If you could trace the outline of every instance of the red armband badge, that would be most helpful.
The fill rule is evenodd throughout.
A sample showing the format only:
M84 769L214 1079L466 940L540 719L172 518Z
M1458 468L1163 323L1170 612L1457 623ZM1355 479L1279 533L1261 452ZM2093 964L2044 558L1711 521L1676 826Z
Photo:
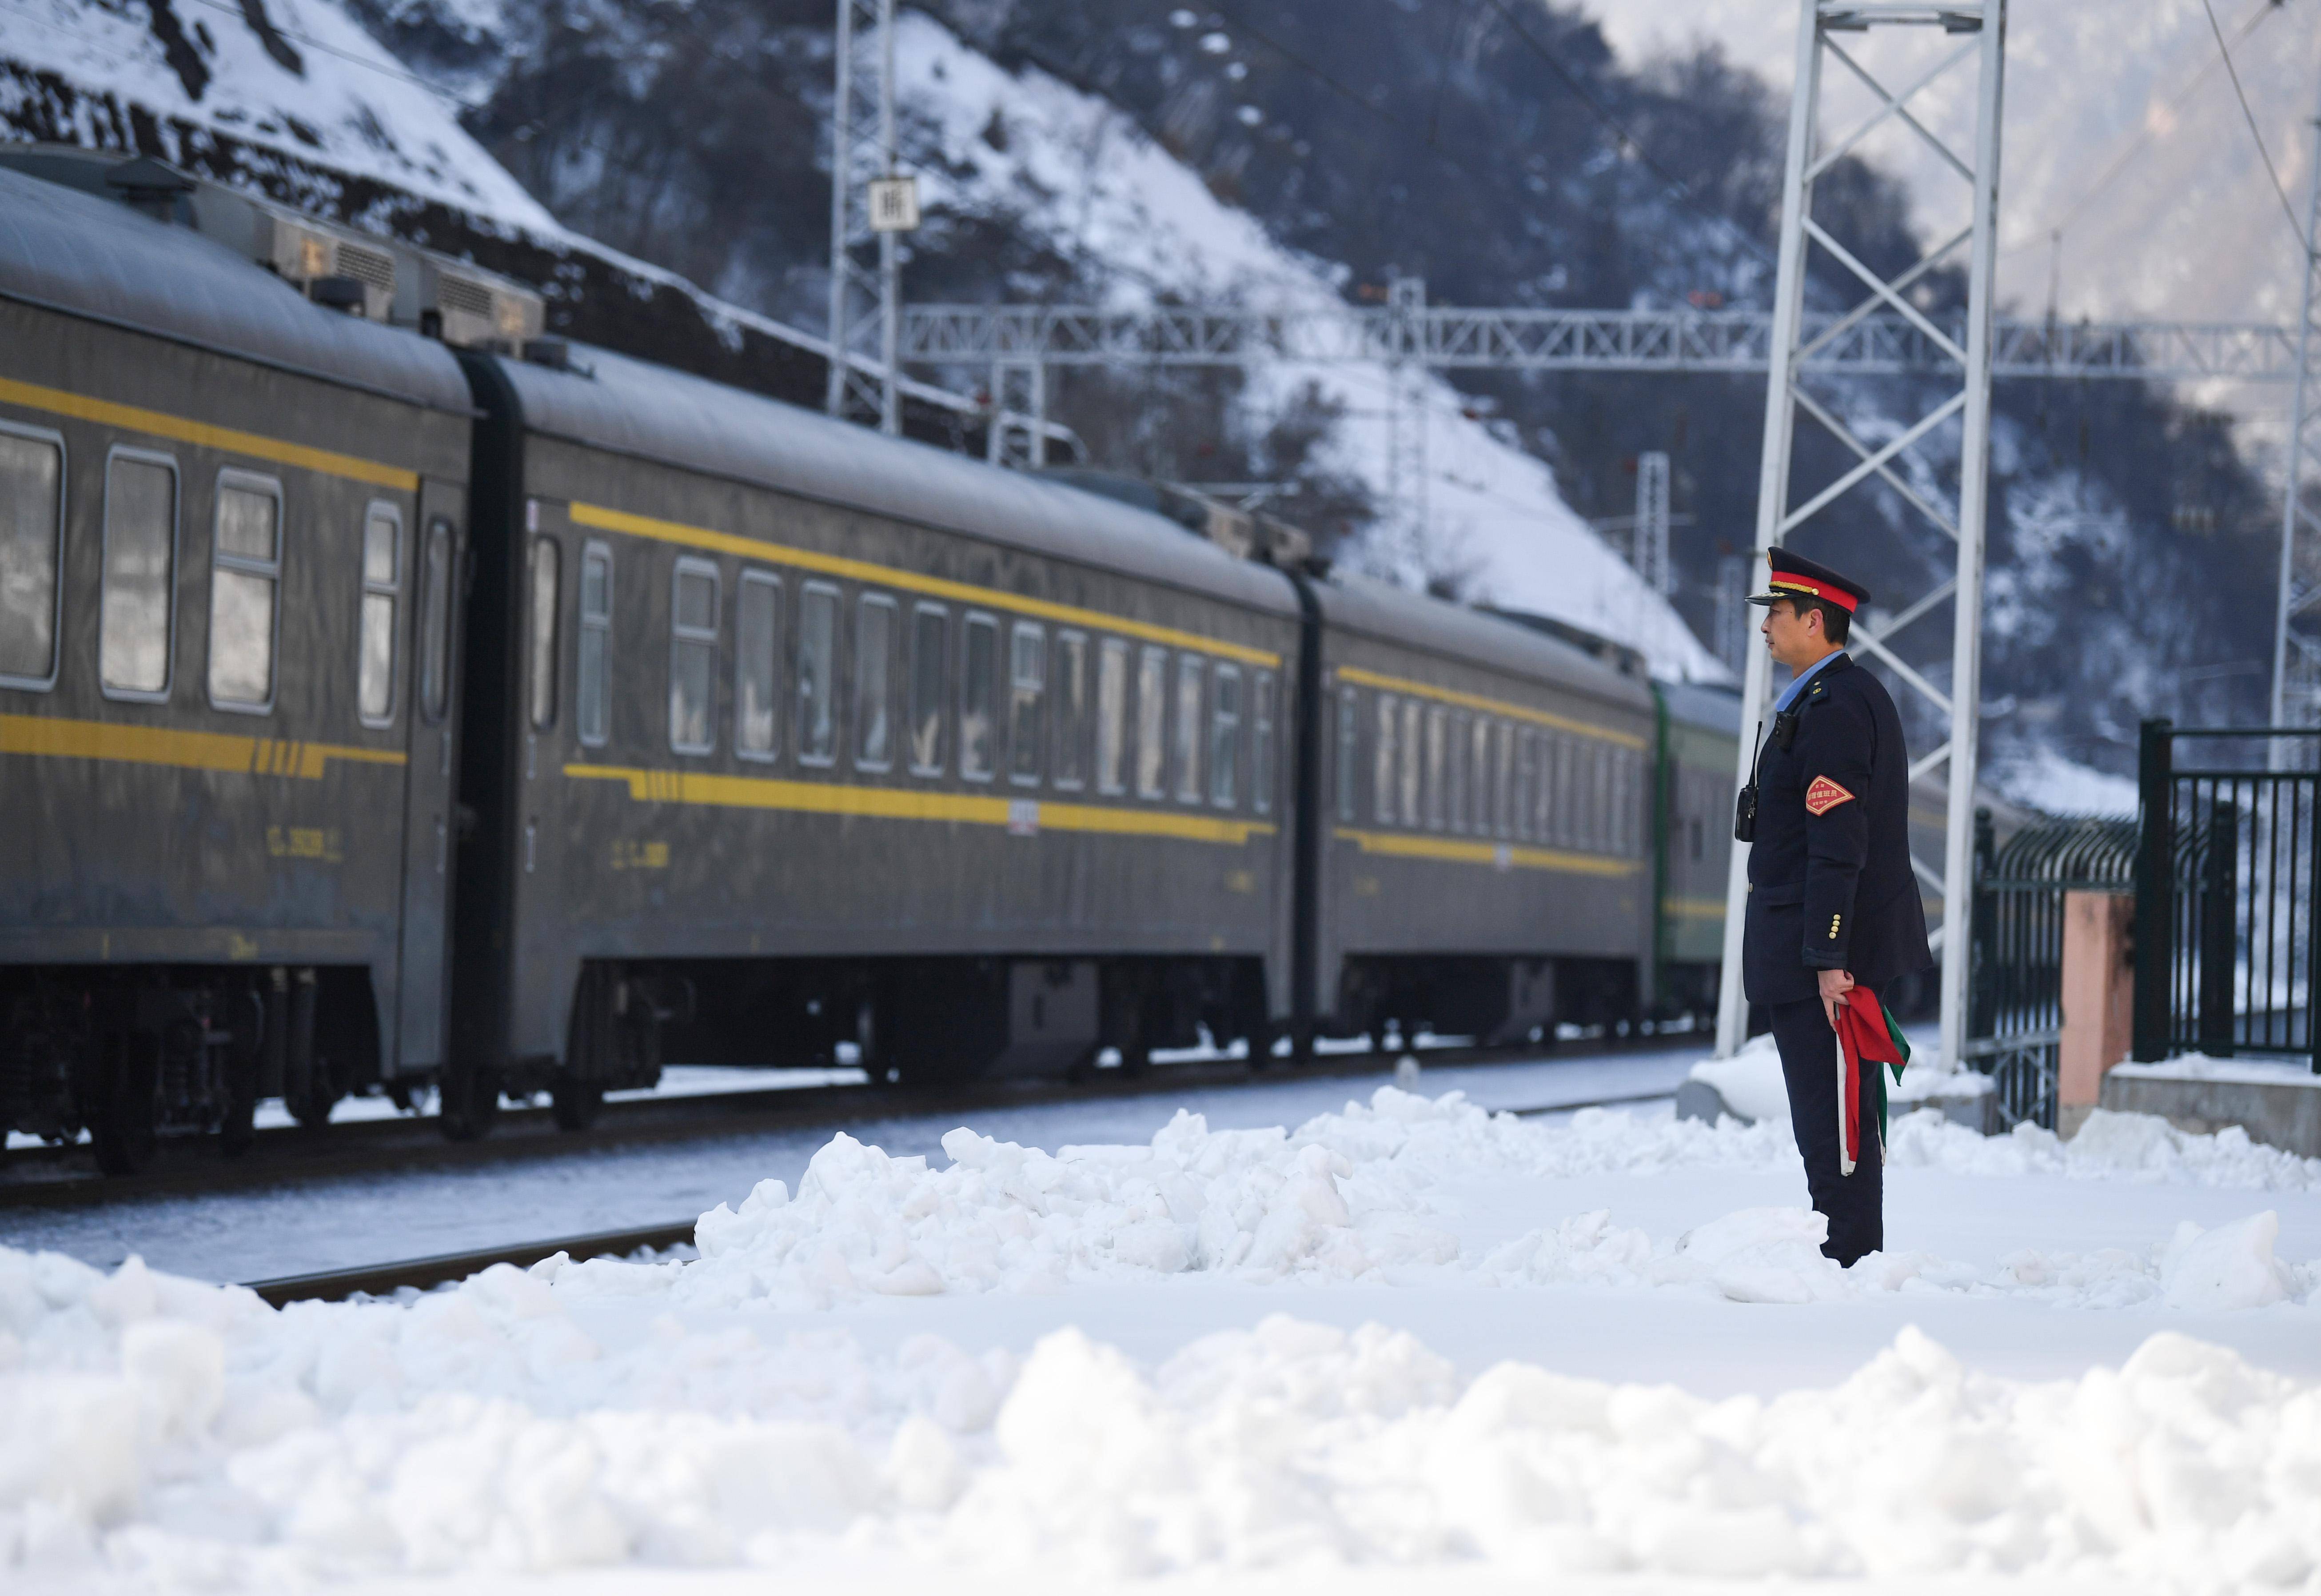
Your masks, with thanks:
M1855 795L1826 776L1816 776L1807 789L1804 799L1805 807L1808 813L1817 818L1842 804L1855 799Z

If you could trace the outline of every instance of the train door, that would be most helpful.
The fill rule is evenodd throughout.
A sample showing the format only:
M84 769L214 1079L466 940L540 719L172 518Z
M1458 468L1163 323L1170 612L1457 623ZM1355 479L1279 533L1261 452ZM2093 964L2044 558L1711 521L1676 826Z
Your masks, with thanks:
M417 527L410 531L411 657L403 675L410 703L397 1062L402 1069L431 1070L445 1062L451 876L458 852L454 739L458 723L461 579L465 546L460 518L464 495L457 487L431 480L422 485Z

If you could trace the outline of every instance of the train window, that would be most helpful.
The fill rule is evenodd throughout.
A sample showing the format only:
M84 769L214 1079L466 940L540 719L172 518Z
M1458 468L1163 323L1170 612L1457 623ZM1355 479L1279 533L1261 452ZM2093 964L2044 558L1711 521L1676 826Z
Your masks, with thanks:
M979 782L994 779L997 720L997 621L989 615L969 614L964 625L960 718L960 774Z
M1271 670L1260 670L1253 678L1251 789L1253 812L1262 815L1270 812L1275 779L1274 752L1276 676ZM1355 766L1350 757L1340 768L1342 805L1351 811ZM1342 707L1341 734L1349 733L1356 724L1352 700L1353 689L1347 689Z
M420 602L421 634L420 664L420 698L423 716L430 725L441 722L447 713L451 681L455 541L454 528L446 517L437 516L430 519L423 540Z
M797 715L796 754L800 765L828 766L835 762L836 725L835 701L840 620L840 592L833 585L811 581L802 588L797 622L795 693Z
M1696 816L1688 821L1688 852L1690 859L1696 862L1705 859L1705 834L1701 820Z
M1097 676L1096 768L1098 790L1108 795L1125 792L1129 645L1123 641L1107 637L1100 643Z
M55 684L60 595L59 569L63 505L63 445L54 435L30 435L0 426L0 685L43 689Z
M576 673L576 734L583 746L605 746L609 735L608 669L612 609L613 560L608 545L592 540L584 545L578 595Z
M173 638L177 484L176 462L168 457L115 451L107 462L99 651L101 685L108 696L158 700L167 698L170 685Z
M1237 803L1242 677L1238 666L1220 663L1215 670L1210 721L1209 780L1210 802L1216 807L1233 807Z
M1136 701L1137 729L1136 789L1139 798L1156 799L1165 796L1167 754L1166 739L1167 650L1150 645L1142 650L1139 662Z
M1397 816L1397 789L1398 778L1397 759L1397 701L1393 695L1381 692L1376 696L1376 734L1373 752L1373 807L1375 822L1383 825L1395 824Z
M1492 761L1494 745L1493 725L1489 717L1479 716L1474 719L1471 730L1471 825L1475 834L1487 835L1493 832L1492 800L1496 780Z
M546 731L553 725L556 713L556 625L560 604L560 549L551 538L536 537L532 545L529 601L530 644L529 661L529 718L534 731Z
M714 689L718 647L719 571L715 562L681 557L676 563L672 585L671 661L669 678L669 743L674 752L705 755L715 750Z
M892 768L893 742L891 677L897 609L895 600L884 595L864 595L859 603L854 669L854 691L856 708L856 765L864 770L883 771Z
M1399 816L1402 824L1415 829L1422 825L1421 801L1424 707L1415 698L1401 700Z
M274 701L282 558L282 499L278 481L242 472L221 472L214 499L207 689L213 707L244 713L267 713Z
M1493 828L1503 837L1515 836L1515 722L1499 722L1499 761L1492 766L1492 775L1497 778L1497 787L1493 787L1489 815Z
M1206 662L1197 654L1180 653L1178 660L1175 751L1177 798L1183 803L1197 803L1201 796L1200 771L1203 680Z
M1428 830L1443 830L1444 816L1446 744L1448 738L1447 712L1439 706L1428 710L1425 732L1425 821Z
M1628 750L1616 753L1616 812L1619 832L1619 852L1625 856L1634 856L1640 834L1638 809L1641 798L1637 755Z
M1589 748L1588 813L1591 845L1598 852L1611 852L1614 845L1612 832L1611 751L1600 742L1593 742Z
M914 606L911 677L911 722L908 729L910 766L915 774L939 775L944 768L943 726L946 707L948 613L942 605L921 603Z
M358 632L358 718L367 727L390 725L394 715L395 660L401 563L399 509L387 502L372 502L366 510L361 543L361 585Z
M1470 745L1467 715L1454 711L1448 716L1444 804L1447 809L1448 829L1455 834L1467 831L1468 752Z
M1510 796L1512 833L1517 841L1532 841L1532 798L1535 756L1535 734L1531 727L1515 727L1514 732L1513 775Z
M1532 805L1532 834L1534 841L1541 844L1553 842L1553 771L1555 734L1543 730L1535 734Z
M778 576L763 569L743 569L736 600L735 717L735 751L742 758L769 762L778 756L780 695L779 667L781 658L782 584Z
M1055 704L1055 740L1052 777L1054 785L1060 789L1076 790L1085 786L1088 731L1087 667L1087 635L1074 631L1060 631L1056 638Z
M1010 780L1020 785L1037 785L1042 773L1046 687L1046 639L1044 629L1035 623L1017 622L1012 627L1010 647L1008 721Z

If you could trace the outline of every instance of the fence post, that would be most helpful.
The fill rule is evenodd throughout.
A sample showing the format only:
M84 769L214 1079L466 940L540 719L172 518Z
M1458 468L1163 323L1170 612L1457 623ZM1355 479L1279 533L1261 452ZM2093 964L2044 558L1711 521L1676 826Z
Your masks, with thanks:
M2170 1027L2171 933L2172 916L2171 721L2157 717L2142 722L2139 750L2140 831L2135 875L2133 1057L2139 1062L2159 1062L2167 1056Z

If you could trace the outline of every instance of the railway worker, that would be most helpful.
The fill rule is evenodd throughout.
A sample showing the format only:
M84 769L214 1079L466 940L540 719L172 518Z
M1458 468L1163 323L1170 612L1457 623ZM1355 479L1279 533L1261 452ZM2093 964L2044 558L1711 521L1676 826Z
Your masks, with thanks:
M1843 652L1854 612L1870 595L1861 585L1821 564L1778 547L1769 552L1770 589L1748 600L1768 609L1761 629L1770 657L1793 673L1777 701L1773 729L1761 746L1736 833L1746 833L1754 802L1743 964L1745 996L1766 1008L1779 1051L1813 1206L1829 1224L1824 1253L1844 1265L1882 1247L1882 1142L1874 1063L1861 1071L1853 1137L1841 1139L1846 1072L1834 1035L1844 1006L1880 1014L1870 996L1934 962L1907 843L1907 756L1898 711L1883 685Z

